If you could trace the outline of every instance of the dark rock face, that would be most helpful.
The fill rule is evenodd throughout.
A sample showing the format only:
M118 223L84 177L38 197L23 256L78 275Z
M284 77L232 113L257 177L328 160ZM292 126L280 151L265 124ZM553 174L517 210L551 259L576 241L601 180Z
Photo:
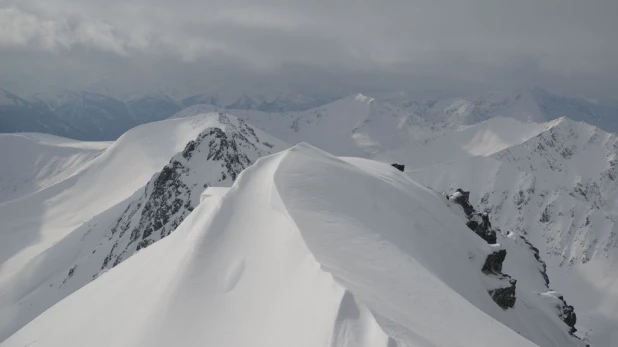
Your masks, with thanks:
M577 330L575 327L577 319L573 306L569 305L563 300L564 305L560 308L560 316L563 321L568 326L571 328L570 331L571 334L574 334Z
M461 189L457 189L448 199L460 205L463 209L468 219L467 226L479 236L485 240L488 244L497 244L497 235L495 230L493 230L487 213L480 213L476 211L469 201L470 192L465 191Z
M568 305L566 301L562 295L554 291L550 291L551 295L559 301L555 306L557 314L564 323L570 328L569 333L572 335L578 330L575 328L577 317L573 306ZM550 286L550 281L547 272L547 266L540 256L540 252L527 238L522 235L518 235L532 251L535 258L539 265L539 270L545 282L545 285L549 290Z
M497 277L504 285L504 286L489 290L487 291L495 303L505 310L514 306L516 301L516 286L517 280L506 274L502 273L502 267L507 254L506 250L502 249L488 255L481 270L485 275Z
M489 244L497 244L497 236L496 232L492 229L488 214L486 213L476 213L475 211L468 221L467 226L472 230L479 236L485 240Z
M539 271L543 277L546 287L550 288L549 287L549 282L550 284L549 278L547 274L547 267L545 262L541 259L538 248L537 248L528 241L528 239L523 236L519 235L523 240L533 252L535 258L539 264L540 266Z
M488 291L494 302L499 305L502 309L506 310L506 309L514 307L516 300L516 296L515 294L516 290L516 286L517 280L508 278L510 285L506 287L494 289Z
M406 165L395 163L393 163L392 166L402 172L404 172L405 166Z
M168 236L186 217L194 208L192 201L192 189L182 181L181 176L188 171L184 165L177 161L173 161L152 178L146 187L144 192L137 201L133 201L125 210L111 230L109 236L110 240L116 240L109 254L104 260L101 269L106 268L113 259L112 266L116 266L132 253L133 247L137 251L150 245L160 238ZM122 247L121 243L128 231L129 238L128 243ZM121 249L121 253L116 253Z
M502 275L502 265L505 259L507 254L506 250L502 249L487 256L486 260L482 268L483 273L487 274Z
M577 330L575 327L577 319L573 306L567 304L562 294L555 291L550 291L543 294L544 296L550 300L553 300L555 309L557 313L560 318L566 325L570 327L569 333L573 335Z
M494 302L503 309L513 308L516 302L516 288L517 280L506 274L502 273L503 262L506 260L507 250L501 249L488 255L481 270L485 275L497 277L500 282L504 284L496 288L488 290L488 292ZM458 188L453 194L446 196L448 200L452 201L462 207L468 220L466 225L489 244L497 244L497 232L492 227L487 213L481 213L477 212L469 201L470 193ZM553 291L545 293L545 297L550 300L550 305L554 305L558 316L570 329L571 336L577 331L575 327L577 319L573 306L567 304L562 295ZM522 235L518 235L530 249L536 261L539 265L539 270L548 289L550 281L548 276L546 263L542 259L538 248L536 247ZM549 214L546 209L543 214L542 221L549 220Z
M199 196L203 190L217 182L227 182L231 184L246 167L250 166L253 162L246 153L251 153L255 158L272 153L273 144L262 144L254 130L241 120L233 120L225 114L219 114L218 122L227 130L217 127L206 129L186 145L183 151L173 157L170 161L159 173L155 174L139 196L129 204L115 224L111 226L108 240L113 243L101 266L101 271L110 266L114 267L136 252L171 234L193 210L199 202ZM203 176L206 171L207 177Z
M463 208L466 215L469 218L476 212L473 206L470 204L469 199L470 192L467 192L461 189L457 189L450 197L449 199L458 204Z
M501 308L506 309L511 308L515 305L516 299L515 289L517 281L510 276L502 273L502 268L504 260L506 259L507 251L503 249L500 249L487 256L484 264L481 270L485 275L497 277L504 285L487 291L489 295ZM475 233L489 244L497 244L497 232L492 227L490 222L488 213L478 213L469 201L470 192L465 191L461 189L457 189L454 193L446 198L450 200L462 207L468 220L466 224L470 230L474 231Z
M574 334L577 330L575 327L577 319L577 317L573 306L568 305L566 301L562 295L554 292L556 294L555 297L560 301L556 306L556 310L558 315L563 322L570 328L570 334ZM533 252L535 258L539 264L539 271L543 277L546 286L549 290L550 281L547 273L547 267L545 263L540 256L539 250L530 242L529 242L527 238L522 235L519 235L522 239L528 246Z

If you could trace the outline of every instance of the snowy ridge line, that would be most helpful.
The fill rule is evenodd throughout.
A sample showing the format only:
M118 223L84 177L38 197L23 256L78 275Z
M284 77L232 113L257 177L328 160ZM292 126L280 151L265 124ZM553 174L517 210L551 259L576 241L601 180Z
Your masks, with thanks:
M231 186L238 174L260 157L287 147L287 145L234 117L222 113L197 116L192 119L178 120L172 122L196 122L200 127L191 130L196 136L187 140L175 155L171 155L135 193L107 209L98 213L70 231L55 243L26 263L20 271L1 278L5 289L0 298L0 341L10 335L48 308L131 256L135 253L172 233L200 202L200 194L209 186Z
M6 149L0 152L0 162L7 164L0 167L0 205L28 196L71 177L77 174L93 160L102 154L110 144L93 142L82 142L45 134L25 133L12 133L10 134L0 134L0 148Z
M503 263L509 253L516 253L515 258L520 254L529 253L525 256L535 259L518 259L519 267L524 267L524 263L537 263L536 266L544 281L544 287L531 289L533 297L536 293L545 301L538 302L555 310L556 315L569 327L569 333L580 340L582 339L575 335L577 317L573 306L567 304L562 294L550 288L550 282L546 270L546 264L540 256L539 251L525 236L509 232L504 235L500 229L492 227L488 212L478 213L469 201L470 192L466 192L458 188L452 195L446 196L448 200L454 202L463 208L465 214L468 219L467 226L488 243L497 246L496 252L489 255L481 271L489 276L494 275L503 280L510 282L510 286L489 290L490 294L496 303L504 309L512 308L515 303L517 278L513 278L509 275L502 272ZM518 238L522 240L525 245L523 250L514 247L517 243ZM529 291L530 283L524 283L526 288L519 290L520 294L524 291ZM508 243L513 239L515 244ZM498 236L502 244L498 243ZM528 248L530 252L526 252L525 248Z
M476 307L473 302L485 310L502 312L493 302L478 279L487 248L477 236L467 231L460 217L451 212L437 195L420 186L388 165L369 163L352 165L307 145L299 145L287 151L263 158L242 173L228 193L211 204L208 198L185 219L176 232L129 259L45 312L3 343L2 347L22 346L35 340L46 345L71 347L86 344L93 347L112 345L159 347L180 343L185 346L216 345L226 347L251 345L270 346L342 347L351 346L383 347L426 346L490 346L521 347L534 345ZM378 200L376 215L368 215L365 209L374 207L372 197ZM388 228L375 228L391 221Z
M212 186L230 186L240 173L258 158L286 146L260 132L261 140L254 129L242 120L223 113L218 113L217 118L219 125L207 128L200 133L194 140L190 140L182 151L171 158L170 162L159 172L155 174L144 188L143 195L133 200L111 228L108 238L114 244L101 265L101 271L117 265L134 253L169 235L199 203L199 194L205 189Z
M285 214L298 233L304 244L310 251L312 260L318 263L323 271L332 275L334 282L340 286L343 294L339 300L339 305L333 327L332 338L331 336L329 346L356 346L379 347L397 347L401 345L390 335L386 331L384 327L389 321L378 316L360 300L346 286L345 278L338 278L335 274L337 269L330 268L318 260L307 243L304 233L288 210L285 201L280 208ZM279 167L293 149L285 151L279 160L279 164L273 178L275 182L272 187L276 194L282 199L276 182L276 178ZM370 341L366 341L369 331L373 336ZM294 147L310 146L302 143Z
M515 286L509 276L503 275L500 273L500 269L497 269L498 273L494 277L490 276L485 280L485 275L494 275L495 268L485 270L488 261L496 253L495 251L496 247L484 247L483 256L479 256L484 260L485 264L480 264L477 270L478 274L483 273L482 277L477 280L487 287L474 294L475 297L477 294L492 296L494 301L500 305L505 305L500 302L503 300L508 301L511 299L505 299L510 295L515 295ZM328 258L326 258L326 262L319 257L320 253L320 248L315 248L315 244L312 244L310 239L311 235L310 231L303 227L301 222L296 222L296 225L300 225L299 228L300 233L308 244L309 249L314 253L322 267L326 271L332 274L338 282L343 283L347 290L353 293L356 291L352 289L357 284L353 281L346 280L346 276L345 272L341 275L339 266L330 266L328 263ZM562 331L563 336L559 338L561 346L570 345L579 346L583 346L583 343L576 339L568 336L567 331L567 327L562 325L562 322L554 318L548 317L538 320L544 325L551 324L555 325L558 330ZM517 331L523 331L523 326L519 323L515 322L507 318L498 318L501 314L494 311L492 306L484 308L485 312L495 317L511 328ZM439 270L435 268L435 264L423 262L424 266L429 266L429 269L438 270L438 272L433 272L434 275L443 280L446 285L451 286L455 291L459 287L461 289L459 284L453 282L453 280L450 276L440 275ZM387 243L392 250L391 254L396 253L410 254L410 249L407 250L400 248L401 243L392 243L387 239L380 243L385 248ZM545 346L553 345L539 337L533 332L528 331L522 334L526 337ZM298 147L306 146L308 145L301 144L288 151L281 163L278 170L285 170L286 160ZM281 195L287 210L290 206L294 206L294 202L289 202L286 198L286 193L282 194ZM502 289L499 288L505 286L505 282L507 286L512 286L512 294L501 293ZM535 293L531 293L524 296L524 306L529 303L528 296L535 296ZM390 266L397 267L398 261L394 259L389 262ZM279 171L275 175L276 185L279 191L279 187L277 186ZM470 298L471 293L465 294L459 293L465 297ZM404 180L408 180L408 176L401 175ZM368 236L372 239L371 234L360 238L364 238ZM386 166L386 170L392 170L390 167ZM359 258L363 258L360 254L355 256ZM314 218L308 218L308 220L314 221ZM385 236L381 234L378 238L382 238ZM514 305L514 300L508 305ZM392 326L392 321L386 326ZM296 221L295 216L290 216ZM483 265L483 272L481 270L481 265ZM307 194L312 194L309 192L304 192ZM496 296L501 298L496 300ZM299 151L303 151L302 147ZM484 259L486 255L488 259ZM504 309L508 307L501 307ZM500 268L502 266L496 266ZM501 292L498 294L495 292ZM316 151L315 147L313 150Z
M464 136L433 138L435 145L459 146L466 150L446 158L434 151L437 161L418 162L420 169L413 166L412 175L425 175L425 182L436 191L449 191L439 184L447 183L449 188L464 187L475 193L475 205L491 211L492 224L526 235L526 240L513 233L497 234L500 249L479 242L465 227L466 220L442 199L386 164L351 157L342 161L305 143L260 161L261 169L253 170L247 182L239 182L224 197L223 207L215 206L214 216L219 222L208 221L206 226L191 223L206 216L193 215L208 211L197 204L203 198L206 205L225 190L200 195L206 170L227 181L236 177L235 162L248 166L252 160L243 160L244 151L236 151L237 143L215 131L208 135L229 144L223 160L212 172L184 162L194 155L187 152L190 147L200 147L195 140L192 145L184 143L186 155L165 158L171 173L162 194L158 194L161 211L173 211L178 198L189 207L177 216L161 212L160 218L151 218L139 211L139 203L118 210L117 205L107 210L98 224L92 219L80 231L62 240L63 246L54 246L54 252L72 254L65 239L84 241L77 249L93 262L70 266L54 273L52 281L46 282L50 277L31 276L44 279L39 288L25 291L15 308L21 312L36 303L27 301L39 296L49 284L59 285L59 300L77 287L83 275L89 280L100 271L104 255L118 256L107 264L121 266L98 279L109 285L107 278L125 267L119 263L126 257L108 250L116 240L106 238L105 247L97 248L104 236L86 229L110 225L108 218L114 222L121 216L130 227L124 236L132 235L128 246L149 245L178 227L198 239L207 238L182 264L173 265L170 277L163 276L156 285L166 287L171 282L178 292L165 293L167 306L158 305L160 297L153 297L153 306L147 310L165 315L171 310L171 318L156 318L163 328L175 318L187 318L177 305L199 307L204 301L208 311L227 317L227 325L214 325L223 330L238 325L257 325L258 319L268 321L271 315L257 314L263 310L247 310L257 315L245 318L242 316L244 310L225 300L226 295L246 302L251 308L258 300L277 305L292 297L299 301L314 302L316 311L306 316L325 320L322 323L329 327L318 335L329 339L331 346L370 345L367 332L377 332L375 345L455 345L457 333L443 339L440 336L454 322L440 323L435 307L421 308L425 299L433 304L443 298L468 315L459 318L468 320L470 316L489 324L507 327L542 347L584 346L573 338L575 316L562 294L549 290L548 274L552 277L552 286L563 291L565 277L557 270L555 256L584 256L583 265L599 262L600 254L587 251L582 253L547 253L547 247L559 243L564 222L586 229L586 233L574 233L569 228L570 241L585 247L607 246L603 238L593 238L599 229L597 222L611 223L606 217L603 221L600 208L610 209L611 194L603 196L595 177L601 171L603 182L611 184L616 172L613 138L593 127L582 126L564 118L543 125L518 125L517 135L506 138L494 130L510 130L505 124L517 125L517 121L494 119L458 132L468 131ZM502 285L482 273L488 256L508 249L508 255L495 263L505 262L505 272L517 280L517 301L505 311L496 306L487 293ZM349 114L358 118L345 117L364 149L380 149L381 135L388 134L392 125L362 129L362 126L396 119L389 114ZM333 292L311 301L302 290L288 292L291 283L270 281L270 276L281 268L297 270L307 291L316 290L312 277L323 277L321 284ZM156 275L148 270L167 266L164 260L175 256L168 246L153 246L136 257L147 257L152 264L141 269L150 277ZM339 148L341 136L347 134L348 127L325 126L328 115L312 114L304 120L322 124L304 135L320 135L320 129L336 128L338 131L323 136L336 139L330 145ZM584 171L573 170L570 166L579 163L578 156L589 156L599 143L611 155L593 157L595 165L587 165ZM267 292L252 297L248 287L268 286L281 298L271 302ZM205 335L193 340L215 345L246 345L249 341L212 341ZM211 322L216 315L196 313L198 317L188 317L195 322L192 329L201 329L204 321ZM291 241L302 260L292 266L285 250ZM427 319L435 328L400 310L414 309L432 316ZM22 278L30 276L42 263L53 263L47 255L37 258L38 266L28 267ZM274 265L256 269L260 257L278 256ZM153 225L165 221L162 229L153 228L154 232L141 228L141 217ZM145 205L154 189L139 190L130 200L143 196ZM121 296L135 299L136 292L116 284ZM248 130L242 136L269 147L261 136L254 138ZM192 330L174 326L170 333L179 336ZM443 317L451 314L448 306L435 303ZM439 296L424 287L426 281L441 289ZM223 307L202 295L213 294L213 300L221 299ZM479 225L487 224L479 214L473 221ZM204 291L204 282L212 280L215 286ZM466 306L452 297L454 294L465 298ZM81 290L65 300L79 300ZM563 292L571 304L574 292ZM562 185L556 193L548 182ZM252 274L265 274L261 284ZM256 149L256 144L251 140L245 149ZM587 336L586 324L577 335ZM151 323L147 315L140 318L148 326ZM128 278L139 277L134 268ZM582 311L575 298L575 306L579 315ZM475 316L470 307L486 316ZM359 144L348 143L350 152ZM473 227L479 236L489 236ZM159 263L149 253L163 258ZM159 254L156 249L164 247L167 251ZM270 171L264 174L264 160ZM508 152L508 160L498 158ZM177 178L187 174L177 186ZM487 343L481 339L470 345ZM365 102L358 109L367 111ZM85 312L78 310L73 314L80 316ZM252 224L237 221L247 218ZM198 155L195 163L205 161ZM466 158L452 161L461 154ZM137 305L129 299L128 307ZM296 314L288 311L282 317ZM186 301L173 296L186 296ZM174 340L164 339L169 346ZM154 340L153 345L166 345Z
M146 183L156 171L166 164L173 155L182 150L190 139L194 139L201 130L214 121L212 115L199 115L182 120L173 120L142 125L133 129L122 136L98 156L81 167L79 173L42 189L4 204L0 210L0 218L3 222L0 245L0 262L5 262L0 269L0 282L8 274L19 269L28 261L53 245L73 230L89 220L94 216L114 206L129 197ZM0 138L9 138L9 134ZM8 150L9 155L16 154ZM20 177L24 173L16 172Z
M527 274L538 271L551 278L551 288L559 291L564 297L555 296L554 301L565 321L575 323L568 307L572 305L577 313L577 335L593 346L613 346L618 341L616 311L618 304L617 274L615 270L618 263L616 198L618 194L616 182L618 175L618 137L593 126L566 118L552 121L553 126L526 141L486 157L467 158L408 171L411 176L438 191L449 191L461 186L472 192L471 201L481 209L490 211L493 224L504 230L513 231L512 242L505 242L517 248L525 243L518 235L522 235L539 250L538 255L545 262L545 266L538 262L521 267L511 261L517 258L506 257L507 272L518 278L530 280L530 287L541 293L548 292L547 281L541 277L533 278ZM570 305L558 303L564 300ZM526 284L520 280L518 286Z

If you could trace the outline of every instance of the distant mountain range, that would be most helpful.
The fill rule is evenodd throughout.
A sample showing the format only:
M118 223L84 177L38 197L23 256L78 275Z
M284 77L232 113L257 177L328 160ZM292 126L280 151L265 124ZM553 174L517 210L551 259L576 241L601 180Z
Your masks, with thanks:
M261 91L254 93L234 90L218 89L180 99L173 98L162 92L157 93L131 94L123 99L89 91L75 91L55 87L51 87L28 98L22 98L8 91L0 89L0 133L23 132L34 132L45 133L82 140L96 141L116 139L128 130L138 125L168 118L183 108L199 104L206 104L229 109L243 109L276 112L308 109L333 99L321 99L291 92L273 91Z
M611 105L554 96L539 89L520 93L488 93L476 99L411 100L378 98L357 94L305 110L273 112L198 104L182 109L169 119L133 127L114 142L79 142L41 134L0 134L0 265L0 346L23 346L32 343L68 346L94 345L167 346L186 341L209 345L270 345L273 340L293 344L300 336L319 346L364 346L467 345L474 346L615 347L618 324L618 188L618 135L589 124L558 115L563 112L612 128ZM5 92L5 105L42 108L53 114L67 105L106 105L106 110L127 107L126 115L136 121L130 102L150 98L153 111L160 99L177 105L177 101L164 95L137 96L122 101L97 94L65 91L38 95L27 101ZM402 173L390 164L403 164Z
M257 111L287 115L291 112L298 116L302 111L321 112L319 107L332 102L337 97L314 96L296 92L264 89L255 91L227 88L221 88L182 98L172 97L165 92L145 93L132 93L123 98L114 97L90 91L75 91L53 87L24 99L8 91L0 89L0 132L40 132L82 140L114 140L131 128L137 125L169 118L184 109L196 106L200 109L222 110ZM497 116L510 117L523 121L544 122L563 117L585 122L611 132L618 132L618 103L605 101L596 103L587 100L554 95L540 88L519 92L488 92L474 99L455 98L413 99L402 97L381 97L376 99L394 109L395 113L411 115L435 128L451 128L463 125L471 125Z

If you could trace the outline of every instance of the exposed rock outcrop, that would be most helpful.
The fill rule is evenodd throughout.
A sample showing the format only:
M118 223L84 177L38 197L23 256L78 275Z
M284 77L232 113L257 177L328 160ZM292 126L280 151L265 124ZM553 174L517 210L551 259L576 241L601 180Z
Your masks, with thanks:
M578 330L575 327L577 321L577 317L574 310L573 306L567 304L562 294L555 291L551 290L540 294L542 296L553 304L557 314L560 318L565 324L570 327L570 333L573 334Z
M497 280L498 285L488 290L489 294L495 303L503 309L508 309L514 307L516 300L516 285L517 281L506 274L502 273L503 262L506 259L507 251L501 248L488 255L481 270L484 274ZM491 226L488 213L478 213L469 201L470 192L458 188L454 193L449 196L447 194L447 199L461 206L468 220L466 224L467 226L490 245L497 245L497 232Z
M516 300L516 286L517 280L508 277L509 286L494 289L488 291L494 302L503 309L508 309L514 307Z
M395 163L393 163L392 166L402 172L404 172L405 166L406 165Z
M522 235L520 235L521 239L525 242L532 251L535 258L539 264L539 271L541 274L545 282L545 284L549 289L549 282L550 284L549 278L547 274L547 267L546 262L542 260L540 256L539 249L534 246L531 242L529 242L527 238Z
M489 285L494 288L488 289L488 293L496 304L505 310L514 307L516 299L517 280L506 274L502 273L503 264L507 255L507 251L497 244L497 238L499 231L492 228L488 213L478 213L469 201L470 193L458 188L452 195L446 195L447 199L462 207L467 220L467 226L485 241L499 249L487 255L481 271L492 278ZM574 307L568 304L560 293L550 290L540 294L545 302L549 302L550 307L554 307L557 315L569 328L569 332L572 336L577 331L575 327L577 319ZM539 250L524 236L507 233L507 237L514 239L521 239L528 249L527 253L533 256L544 281L545 287L549 289L550 280L548 276L546 263L541 258Z
M489 275L489 274L500 275L502 274L502 265L506 257L507 252L503 249L492 253L488 255L482 269L482 272Z
M457 189L449 198L449 199L462 207L468 219L467 226L489 244L496 244L497 240L496 231L493 230L490 222L488 213L480 213L476 211L469 201L470 192L465 191L461 189Z
M150 180L143 190L143 193L129 204L115 224L111 227L108 238L113 244L101 266L101 270L118 265L134 253L169 235L183 221L199 202L199 196L204 189L212 185L229 186L243 170L260 157L275 152L274 145L260 140L254 129L241 120L219 113L218 122L222 126L207 128L195 139L189 142L183 151L174 156L166 166Z

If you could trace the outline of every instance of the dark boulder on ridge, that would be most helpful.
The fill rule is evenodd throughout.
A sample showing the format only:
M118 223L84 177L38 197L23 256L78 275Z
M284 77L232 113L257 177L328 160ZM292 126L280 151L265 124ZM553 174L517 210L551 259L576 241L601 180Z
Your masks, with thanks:
M392 166L402 172L404 172L405 165L396 163L393 163Z

